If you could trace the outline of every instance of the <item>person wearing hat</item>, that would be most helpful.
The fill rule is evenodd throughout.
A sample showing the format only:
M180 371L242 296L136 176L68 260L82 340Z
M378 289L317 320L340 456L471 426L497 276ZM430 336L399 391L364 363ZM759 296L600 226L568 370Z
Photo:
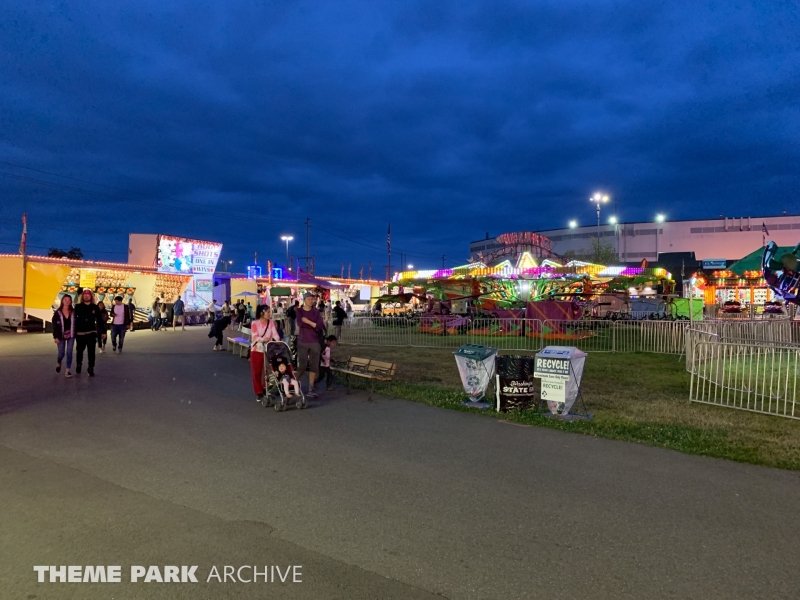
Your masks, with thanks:
M76 375L81 373L84 349L88 355L88 375L94 378L95 354L98 333L102 328L101 313L94 301L94 295L91 289L83 289L81 296L81 300L75 307L74 313L75 323L76 355ZM102 337L106 337L106 333L102 333Z
M309 293L304 296L304 304L296 309L296 318L299 331L297 347L298 351L298 368L297 377L298 381L307 370L309 375L308 396L313 398L318 396L314 390L314 384L319 373L321 349L320 336L326 329L322 316L315 306L315 297Z

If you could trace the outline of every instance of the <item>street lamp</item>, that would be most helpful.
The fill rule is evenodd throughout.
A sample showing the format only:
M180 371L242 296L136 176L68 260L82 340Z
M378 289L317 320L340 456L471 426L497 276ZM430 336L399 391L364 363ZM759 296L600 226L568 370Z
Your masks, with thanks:
M413 264L408 264L407 267L408 270L410 270L414 268Z
M609 219L609 223L615 225L617 224L617 219L615 216L611 216Z
M665 216L662 214L657 214L655 218L656 224L655 237L656 235L656 262L658 259L658 240L659 230L658 225L665 221Z
M289 236L285 235L280 237L280 239L286 243L286 262L287 268L290 272L291 270L291 265L289 265L289 242L293 240L293 236Z
M603 194L599 192L597 192L590 198L590 202L596 203L597 221L597 231L598 243L600 236L600 204L609 202L609 197L607 194Z
M569 222L569 228L573 229L577 227L577 222L576 220L572 220L570 221Z

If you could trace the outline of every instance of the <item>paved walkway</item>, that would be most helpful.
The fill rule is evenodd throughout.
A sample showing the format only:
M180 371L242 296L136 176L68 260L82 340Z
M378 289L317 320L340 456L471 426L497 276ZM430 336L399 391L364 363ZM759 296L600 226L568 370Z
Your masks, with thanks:
M448 598L452 599L603 598L797 598L800 587L800 475L549 430L504 424L495 420L386 398L369 404L361 396L338 393L313 402L310 409L279 414L256 405L249 389L247 361L213 351L203 329L183 332L136 332L128 336L125 355L99 355L96 377L67 380L53 372L55 349L48 335L0 335L0 594L5 598ZM36 584L32 565L84 565L197 565L204 576L213 565L303 565L303 583L297 584Z

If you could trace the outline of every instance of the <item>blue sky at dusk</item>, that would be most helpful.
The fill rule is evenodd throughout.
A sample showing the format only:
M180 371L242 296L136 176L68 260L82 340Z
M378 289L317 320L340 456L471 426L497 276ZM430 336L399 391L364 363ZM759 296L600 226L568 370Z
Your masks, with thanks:
M292 254L305 254L305 218L311 218L311 247L319 272L329 274L352 261L354 274L370 260L376 273L385 267L387 224L391 222L395 267L401 251L419 268L465 263L469 241L508 231L562 227L571 219L591 225L595 212L587 197L598 188L614 196L620 220L648 220L660 211L674 219L795 213L800 182L800 10L795 2L532 1L490 0L304 2L284 1L118 1L38 2L4 1L0 47L0 252L16 252L22 211L28 211L31 251L80 245L89 258L125 261L128 232L158 232L223 242L223 257L241 266L253 258L283 260L282 234L293 234Z

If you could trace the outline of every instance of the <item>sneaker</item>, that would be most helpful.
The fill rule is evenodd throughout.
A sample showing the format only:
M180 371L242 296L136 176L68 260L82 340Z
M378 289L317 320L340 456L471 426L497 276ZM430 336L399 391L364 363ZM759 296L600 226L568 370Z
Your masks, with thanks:
M112 347L112 352L116 352L117 351L116 347Z
M56 373L60 373L61 369L61 364L59 363L57 363L56 369Z
M90 368L87 372L88 372L89 377L94 377L94 370Z
M310 398L318 398L318 395L313 388L312 388L307 391L306 396Z
M79 363L76 367L75 372L76 374L80 374L82 369L82 367Z
M66 379L67 378L72 378L73 376L72 374L68 369L65 374Z
M99 353L104 353L104 349L102 348L100 348L99 351Z
M260 402L259 403L264 399L265 395L263 394L258 394L256 400L256 402Z
M117 352L121 354L122 352L122 348L121 346L118 350L119 351Z

